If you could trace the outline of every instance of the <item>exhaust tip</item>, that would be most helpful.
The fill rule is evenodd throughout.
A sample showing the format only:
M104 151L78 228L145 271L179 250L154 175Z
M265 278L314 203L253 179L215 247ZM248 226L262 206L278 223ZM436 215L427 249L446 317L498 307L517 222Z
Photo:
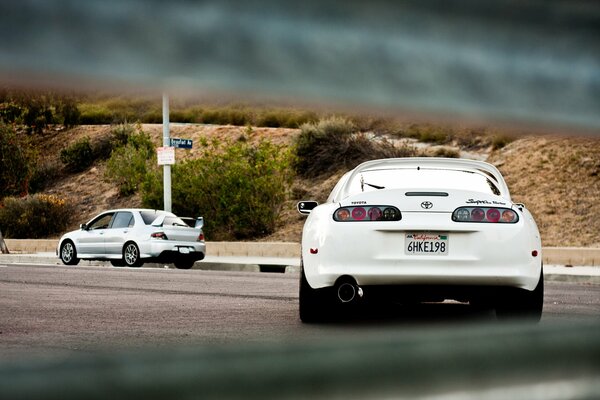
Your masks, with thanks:
M343 282L338 285L337 292L338 299L343 303L347 303L351 302L357 298L363 298L363 291L361 287L354 283L347 282Z

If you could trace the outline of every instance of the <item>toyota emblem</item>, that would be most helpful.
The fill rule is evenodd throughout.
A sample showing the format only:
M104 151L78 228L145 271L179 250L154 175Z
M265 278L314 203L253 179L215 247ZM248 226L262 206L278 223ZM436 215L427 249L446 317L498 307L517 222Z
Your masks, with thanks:
M433 207L433 203L429 201L425 201L421 203L421 207L425 209L431 209Z

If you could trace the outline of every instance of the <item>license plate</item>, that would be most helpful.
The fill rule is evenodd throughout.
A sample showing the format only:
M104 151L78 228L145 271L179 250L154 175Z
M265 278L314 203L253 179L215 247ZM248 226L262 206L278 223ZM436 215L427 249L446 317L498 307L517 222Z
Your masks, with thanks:
M449 247L449 234L425 233L407 233L405 240L405 253L409 255L447 255Z
M179 253L184 254L188 254L190 253L190 249L186 247L179 247Z

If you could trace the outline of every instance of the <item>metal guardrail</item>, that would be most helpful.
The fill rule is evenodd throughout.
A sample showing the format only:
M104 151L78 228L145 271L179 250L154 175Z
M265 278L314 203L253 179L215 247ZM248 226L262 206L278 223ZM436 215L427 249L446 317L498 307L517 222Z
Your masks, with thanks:
M583 0L491 0L483 2L476 0L363 1L309 0L283 3L277 0L192 1L102 0L79 1L73 0L22 0L0 2L0 75L5 82L81 88L133 87L149 89L161 93L165 87L174 92L268 97L303 102L320 102L421 116L498 121L524 127L535 126L563 132L584 131L598 134L600 127L600 3Z

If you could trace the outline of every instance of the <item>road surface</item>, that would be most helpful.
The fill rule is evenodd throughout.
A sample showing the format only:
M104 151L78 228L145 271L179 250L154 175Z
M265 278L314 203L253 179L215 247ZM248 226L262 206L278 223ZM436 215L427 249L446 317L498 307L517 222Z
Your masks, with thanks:
M95 267L74 267L31 265L0 265L0 359L10 360L26 356L38 356L112 350L212 344L303 341L338 335L350 336L380 329L422 329L432 325L496 323L491 315L474 315L469 307L459 303L428 305L401 311L394 315L365 316L352 320L316 325L304 325L298 320L297 273L277 274L191 270ZM598 320L600 316L600 285L547 282L544 314L541 324L566 323L573 321Z

